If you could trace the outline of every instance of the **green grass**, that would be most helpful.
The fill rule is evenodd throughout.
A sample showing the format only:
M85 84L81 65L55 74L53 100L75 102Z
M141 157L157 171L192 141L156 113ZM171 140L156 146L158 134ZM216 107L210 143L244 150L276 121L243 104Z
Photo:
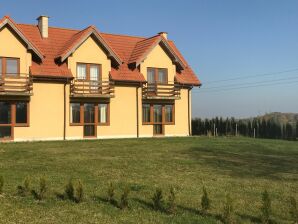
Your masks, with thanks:
M264 140L244 138L221 138L193 137L191 138L173 138L87 141L52 142L18 143L0 144L0 173L5 179L4 194L0 196L0 223L7 223L182 223L221 223L218 218L222 212L227 191L233 197L238 223L259 223L261 200L261 193L267 188L272 199L274 223L291 223L288 212L289 196L298 197L298 143L294 142L274 140ZM151 199L156 188L161 188L166 199L172 185L177 191L177 215L169 215L163 212L153 210ZM48 179L49 191L44 201L38 202L31 196L23 197L16 195L16 186L22 184L25 177L31 177L32 185L37 191L39 186L39 178L44 176ZM71 177L76 185L79 178L84 184L85 200L79 204L69 201L58 199L55 193L63 193L64 187ZM129 202L130 209L122 210L106 202L108 185L111 181L116 187L116 198L119 202L121 193L126 186L130 187ZM210 215L203 217L198 214L203 183L205 185L211 199L211 206Z

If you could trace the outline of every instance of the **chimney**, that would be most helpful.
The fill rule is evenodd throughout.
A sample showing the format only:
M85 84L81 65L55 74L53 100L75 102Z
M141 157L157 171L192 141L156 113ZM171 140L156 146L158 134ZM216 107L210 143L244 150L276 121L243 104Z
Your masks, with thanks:
M159 32L158 34L162 36L167 40L167 37L168 33L166 32Z
M42 38L48 38L48 23L49 17L44 15L42 15L37 18L38 22L38 25Z

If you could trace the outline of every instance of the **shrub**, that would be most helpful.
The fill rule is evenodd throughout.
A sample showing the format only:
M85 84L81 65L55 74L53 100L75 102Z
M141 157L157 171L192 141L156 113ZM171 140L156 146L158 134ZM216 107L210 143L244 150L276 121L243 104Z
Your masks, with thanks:
M121 208L119 209L123 209L128 208L128 196L130 191L128 187L127 186L124 190L122 195L121 195L119 207Z
M30 178L28 177L27 176L24 180L23 185L21 185L17 186L17 194L24 197L25 196L29 194L30 192Z
M271 206L271 200L269 194L267 190L265 190L262 194L262 199L261 216L261 220L263 224L267 224L270 223Z
M4 193L3 192L4 183L4 179L3 176L0 176L0 194Z
M290 205L290 215L294 223L295 224L297 224L298 222L298 211L296 199L294 197L290 197L290 201L289 199Z
M47 190L47 186L46 179L43 177L41 177L39 183L39 192L34 190L31 191L33 196L35 196L33 197L38 200L42 200L46 197L45 196Z
M207 212L210 208L211 204L210 206L211 203L210 200L208 196L207 190L206 189L204 185L203 188L203 194L201 198L201 204L202 210L202 214L207 214Z
M71 178L67 184L66 184L64 192L64 196L66 199L73 200L75 199L74 192L74 188L73 183Z
M230 224L234 223L234 211L232 197L231 199L230 194L227 194L226 197L226 199L224 207L223 216L223 220L224 224Z
M168 198L168 205L167 209L168 213L173 214L175 214L176 210L176 200L175 189L172 187L171 186Z
M78 184L76 188L76 202L79 203L83 201L84 196L84 192L82 183L79 179Z
M115 201L114 197L115 195L115 188L113 184L114 183L110 183L107 191L108 199L108 200L110 203L114 203Z
M156 210L162 210L163 208L163 194L161 189L159 188L157 188L152 198L153 204L153 208Z

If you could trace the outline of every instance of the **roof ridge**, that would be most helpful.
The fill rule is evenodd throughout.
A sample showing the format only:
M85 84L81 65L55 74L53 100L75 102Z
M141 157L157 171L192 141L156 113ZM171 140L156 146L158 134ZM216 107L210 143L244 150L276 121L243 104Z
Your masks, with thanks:
M58 29L66 30L75 31L81 31L85 29L86 28L82 29L69 28L59 27L54 26L50 26L47 28ZM35 24L29 24L21 23L17 23L17 25L21 25L30 26L36 27L39 25Z
M147 37L141 36L137 36L125 34L118 34L103 32L100 33L106 35L120 36L125 37L129 37L143 39L147 39Z

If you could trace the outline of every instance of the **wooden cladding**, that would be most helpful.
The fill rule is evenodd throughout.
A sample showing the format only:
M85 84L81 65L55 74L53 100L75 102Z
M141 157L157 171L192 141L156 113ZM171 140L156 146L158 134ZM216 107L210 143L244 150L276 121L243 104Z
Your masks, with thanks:
M87 80L75 79L73 80L72 80L70 89L72 98L73 97L94 97L109 98L114 97L114 82L110 81L101 81Z
M143 99L180 99L180 95L181 85L177 84L158 84L160 83L150 84L149 83L144 85L143 84L142 93Z

